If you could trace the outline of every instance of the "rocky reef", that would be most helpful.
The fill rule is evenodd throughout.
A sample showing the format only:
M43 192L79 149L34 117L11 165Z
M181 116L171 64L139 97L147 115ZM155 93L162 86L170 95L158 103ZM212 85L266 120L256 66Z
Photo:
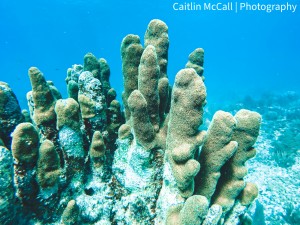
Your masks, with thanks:
M260 96L255 97L251 96L246 96L237 101L222 105L227 111L234 114L241 109L245 108L259 112L264 118L261 125L261 131L256 143L258 153L255 158L247 161L248 173L245 179L251 182L255 182L259 187L259 195L255 202L256 207L250 210L256 211L253 222L254 225L299 225L300 206L299 183L300 177L299 173L300 169L300 94L294 91L285 91L275 92L273 91L264 93ZM215 111L209 106L208 112ZM219 107L213 106L217 109Z
M169 40L167 24L159 20L152 20L147 27L143 47L138 36L130 34L123 39L121 46L122 66L124 89L122 96L124 111L116 98L116 91L109 85L110 70L105 58L97 59L91 52L84 56L83 65L73 65L67 72L66 80L69 98L63 99L51 81L47 81L42 72L37 67L31 67L28 72L33 90L27 94L29 112L21 111L16 98L8 84L0 82L0 122L1 126L0 139L0 224L59 224L63 225L78 224L121 224L216 225L251 224L252 218L248 210L258 193L257 185L243 180L247 174L246 161L255 156L256 151L253 147L259 134L261 117L258 113L243 109L233 115L224 111L217 111L207 131L200 129L203 121L203 113L206 102L206 89L203 75L204 49L198 48L190 54L185 68L177 73L173 87L170 86L167 74Z

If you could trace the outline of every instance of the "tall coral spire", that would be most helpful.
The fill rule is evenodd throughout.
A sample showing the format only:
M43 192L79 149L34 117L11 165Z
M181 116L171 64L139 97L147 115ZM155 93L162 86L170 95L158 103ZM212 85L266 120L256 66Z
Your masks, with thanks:
M199 157L199 161L201 165L201 169L199 173L196 178L196 188L195 193L205 196L209 201L215 192L217 185L219 179L221 175L221 168L233 155L236 152L238 144L236 141L232 141L232 136L236 125L236 121L233 116L229 113L222 111L217 111L214 116L208 130L207 137L206 141L202 147L200 156Z
M130 117L130 112L128 106L127 100L130 95L134 90L138 89L138 67L140 63L140 59L143 52L143 48L140 42L140 40L139 36L130 34L125 37L122 41L121 47L122 65L123 80L124 86L124 91L122 94L122 99L124 104L125 110L125 115L126 121L128 121Z
M39 141L39 136L37 131L34 126L30 123L20 123L16 128L13 133L12 146L12 154L15 161L14 170L14 182L16 186L17 196L24 205L34 206L36 199L38 188L35 178L35 172L38 155Z
M132 125L133 128L138 142L144 146L144 147L149 148L153 147L152 143L155 137L153 125L151 124L150 119L147 108L147 104L146 100L139 90L134 90L131 94L128 100L128 103L130 111L131 111Z
M204 80L204 75L203 77L204 69L203 67L204 63L204 50L201 48L197 48L189 55L187 65L186 63L186 68L191 68L195 69L195 70L200 77Z
M58 191L59 177L61 172L60 169L60 162L59 155L58 155L52 142L48 140L45 140L41 145L39 149L39 157L37 163L37 180L42 192L43 197L47 198Z
M182 196L184 197L188 197L192 195L194 191L194 178L200 170L200 164L193 158L197 150L203 143L205 135L205 132L199 132L198 129L202 122L203 107L206 102L206 89L203 82L194 69L183 69L177 73L172 95L172 99L170 113L169 112L170 118L168 127L167 144L167 149L168 159L170 162L175 179Z
M232 140L238 142L238 147L236 152L231 159L227 161L221 171L221 177L218 183L217 189L212 199L215 204L220 204L225 212L229 211L233 206L236 199L245 187L245 182L243 178L247 175L247 169L245 165L246 161L255 156L256 152L255 148L253 146L258 136L261 122L261 117L259 113L243 109L238 111L234 117L237 121L237 125L234 131L232 136Z
M55 124L56 119L56 115L54 111L55 99L48 84L43 75L39 69L35 67L31 67L29 70L29 75L32 88L32 95L34 103L34 113L33 118L35 122L38 126L48 126L51 124Z
M155 130L158 131L160 123L159 112L159 101L158 82L159 72L160 72L158 63L157 58L156 50L154 46L148 45L145 49L142 55L141 60L139 67L138 85L138 89L144 97L147 103L147 110L152 124Z
M85 71L80 74L79 78L78 83L79 88L78 99L80 106L81 113L84 120L85 124L88 129L88 135L91 137L94 131L98 130L105 131L107 124L107 116L106 112L107 108L106 101L105 97L102 91L102 85L101 81L93 76L92 72L88 71Z
M144 38L145 40L145 48L149 45L153 45L155 47L157 55L159 67L160 67L160 74L159 78L167 77L168 54L169 42L168 31L168 27L163 21L156 19L153 20L152 19L148 25Z

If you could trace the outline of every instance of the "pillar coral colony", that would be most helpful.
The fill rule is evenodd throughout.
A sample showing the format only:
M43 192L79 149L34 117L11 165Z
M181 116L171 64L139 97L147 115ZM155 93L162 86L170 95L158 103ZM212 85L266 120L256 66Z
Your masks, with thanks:
M263 4L259 3L237 2L229 2L225 3L221 2L217 3L205 3L201 4L194 2L186 2L182 3L176 2L173 5L173 9L176 11L237 11L264 11L268 13L270 13L276 11L282 12L286 11L295 12L297 8L297 4L291 4L287 2L283 4Z

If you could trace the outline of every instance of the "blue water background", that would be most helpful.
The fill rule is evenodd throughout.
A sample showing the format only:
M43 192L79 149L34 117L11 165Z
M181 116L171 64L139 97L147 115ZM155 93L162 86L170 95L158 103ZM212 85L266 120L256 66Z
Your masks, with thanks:
M166 22L169 28L169 35L170 41L168 75L172 84L177 72L186 65L188 54L198 47L205 48L205 73L208 96L208 103L232 100L244 95L256 96L265 92L282 92L290 90L300 91L300 4L298 0L290 1L288 3L298 3L297 13L285 12L281 13L249 12L235 13L231 12L193 11L174 11L172 7L175 0L152 0L147 1L113 0L107 1L87 0L83 1L69 0L62 1L56 0L0 0L0 79L10 84L17 96L22 107L27 107L25 95L31 89L27 71L30 66L36 66L42 71L48 80L52 80L65 99L67 95L65 82L66 70L74 64L82 64L84 55L88 52L92 52L96 56L105 58L110 65L112 86L117 90L119 97L123 89L123 84L121 68L120 45L124 36L130 33L137 34L141 37L142 42L147 25L151 19L157 18ZM282 0L260 0L261 3L287 3ZM218 2L211 0L197 0L196 3L207 2Z

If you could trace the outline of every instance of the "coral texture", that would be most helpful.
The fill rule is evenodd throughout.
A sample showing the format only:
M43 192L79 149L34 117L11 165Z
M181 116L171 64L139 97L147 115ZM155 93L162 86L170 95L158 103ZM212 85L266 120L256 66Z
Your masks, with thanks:
M204 63L204 50L201 48L197 48L189 55L189 59L186 65L186 68L191 68L195 69L195 70L199 76L201 76L204 81L204 75L203 77L204 69L203 67Z
M0 133L0 139L4 144L7 148L9 148L11 144L11 138L10 134L15 128L19 123L24 122L24 118L21 112L21 110L18 102L15 95L12 90L7 83L1 82L0 83L0 128L1 126Z
M33 90L27 94L29 112L22 112L15 97L6 83L0 83L1 109L10 110L14 115L9 117L4 110L0 111L0 123L5 125L1 132L0 144L7 147L0 147L0 180L4 180L0 185L0 224L61 224L66 225L115 224L126 225L132 224L205 225L240 224L250 220L246 211L257 196L258 190L256 184L244 182L244 178L247 173L245 162L255 155L254 144L259 133L261 118L259 114L248 110L240 110L235 116L223 111L218 111L213 118L207 132L200 128L206 103L206 89L203 75L204 49L198 48L190 54L186 67L177 73L174 86L170 87L167 72L169 40L167 25L162 21L155 19L150 22L145 34L144 48L137 35L126 35L121 44L122 67L124 83L124 91L122 95L124 112L120 103L116 99L116 91L109 85L110 69L106 60L89 53L84 56L83 65L75 64L67 72L66 80L69 98L63 99L51 81L47 81L41 71L35 67L29 68L29 75ZM9 135L13 130L11 147Z

